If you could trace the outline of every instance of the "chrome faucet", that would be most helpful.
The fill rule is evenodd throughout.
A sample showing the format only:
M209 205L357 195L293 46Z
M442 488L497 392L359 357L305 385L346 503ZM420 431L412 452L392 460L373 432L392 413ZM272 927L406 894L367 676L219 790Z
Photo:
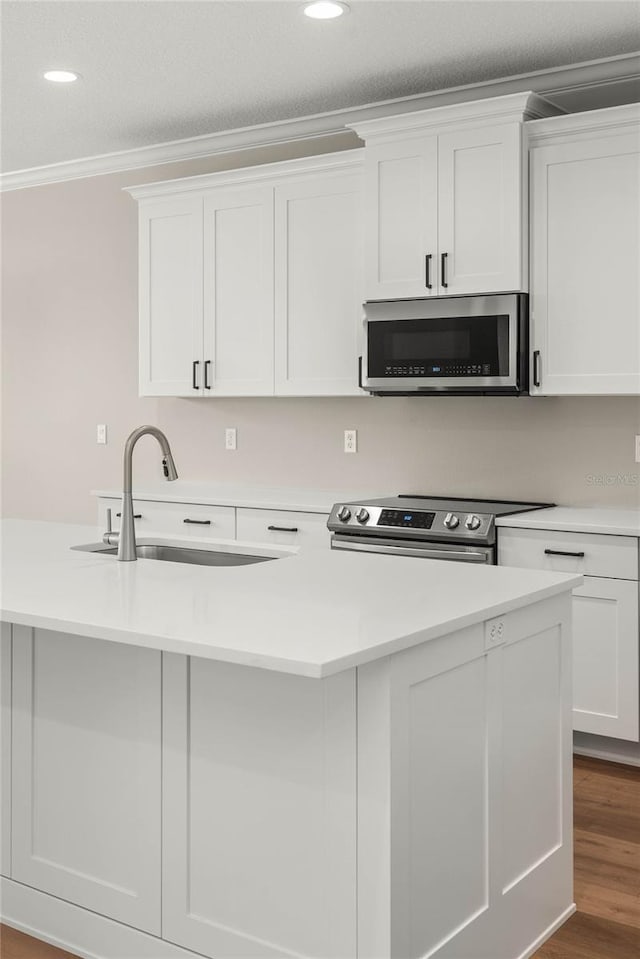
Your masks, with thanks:
M119 533L111 531L111 521L110 510L107 510L108 528L102 540L110 545L118 545L118 552L117 557L119 561L137 561L135 528L134 521L132 491L132 465L133 451L136 443L144 434L150 434L156 438L162 450L162 461L164 476L169 481L175 481L178 476L168 440L161 430L153 426L141 426L133 431L126 440L124 451L124 475L122 509L122 521Z

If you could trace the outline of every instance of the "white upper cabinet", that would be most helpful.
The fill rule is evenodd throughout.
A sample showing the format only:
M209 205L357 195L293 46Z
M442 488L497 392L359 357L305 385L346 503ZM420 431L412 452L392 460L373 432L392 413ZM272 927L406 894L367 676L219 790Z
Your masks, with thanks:
M527 273L524 267L526 244L523 193L526 183L523 171L523 143L522 124L509 123L497 126L449 133L438 137L439 202L438 209L438 231L440 262L439 289L440 294L462 295L501 291L525 291L527 287Z
M267 395L273 392L273 353L274 331L273 190L269 186L236 190L215 190L204 197L204 367L202 381L203 391L218 395Z
M353 126L365 142L366 191L365 196L366 243L365 252L365 299L387 299L527 290L526 162L524 149L523 120L555 114L558 110L538 96L524 93L374 120Z
M637 104L563 117L531 124L531 217L532 225L531 298L533 368L531 393L550 395L575 394L640 394L640 110Z
M406 297L424 297L437 293L437 179L438 147L437 136L366 147L365 154L365 286L367 299L390 299Z
M358 393L358 335L363 297L361 195L362 149L335 154L137 187L129 191L140 204L140 394L154 396L346 395Z
M153 199L141 205L139 215L139 386L141 396L189 396L197 394L192 385L202 363L203 346L202 303L202 200L194 195L180 198Z
M316 175L276 187L276 395L346 395L359 393L357 372L358 332L362 309L361 193L362 181L359 173Z

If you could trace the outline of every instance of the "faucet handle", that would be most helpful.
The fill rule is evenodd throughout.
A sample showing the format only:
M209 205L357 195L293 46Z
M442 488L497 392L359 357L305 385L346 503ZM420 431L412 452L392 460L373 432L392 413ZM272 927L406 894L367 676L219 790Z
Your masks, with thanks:
M103 535L103 543L110 545L117 545L120 533L112 531L112 512L111 508L107 508L106 512L107 528L106 532Z

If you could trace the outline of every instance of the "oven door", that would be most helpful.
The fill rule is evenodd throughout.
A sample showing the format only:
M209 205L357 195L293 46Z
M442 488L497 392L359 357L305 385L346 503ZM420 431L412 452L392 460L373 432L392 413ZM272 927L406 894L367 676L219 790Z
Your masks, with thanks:
M366 328L363 387L372 392L412 393L453 391L462 392L525 392L527 387L527 298L525 294L496 295L382 302L378 301L365 304Z
M359 536L333 533L331 537L331 549L337 549L402 556L465 562L471 563L495 565L495 548L491 547L412 541L411 543L387 538Z

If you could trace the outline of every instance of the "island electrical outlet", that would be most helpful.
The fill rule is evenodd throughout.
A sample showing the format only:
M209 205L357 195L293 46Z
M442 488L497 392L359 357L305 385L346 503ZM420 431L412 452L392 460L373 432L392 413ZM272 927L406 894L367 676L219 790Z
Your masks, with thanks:
M344 431L344 453L357 453L357 430L353 429Z

